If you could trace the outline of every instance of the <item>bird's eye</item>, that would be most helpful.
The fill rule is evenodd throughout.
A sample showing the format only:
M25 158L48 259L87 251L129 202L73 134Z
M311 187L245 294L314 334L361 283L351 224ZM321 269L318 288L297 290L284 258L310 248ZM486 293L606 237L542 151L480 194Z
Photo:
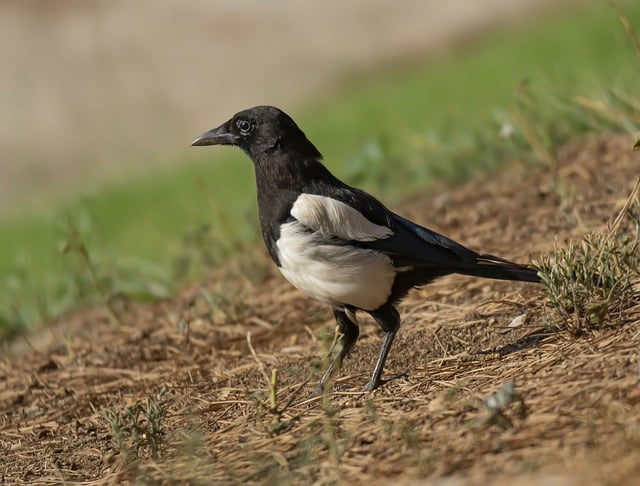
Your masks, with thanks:
M240 119L236 121L236 125L242 135L247 135L251 132L252 128L252 124L247 120L243 119Z

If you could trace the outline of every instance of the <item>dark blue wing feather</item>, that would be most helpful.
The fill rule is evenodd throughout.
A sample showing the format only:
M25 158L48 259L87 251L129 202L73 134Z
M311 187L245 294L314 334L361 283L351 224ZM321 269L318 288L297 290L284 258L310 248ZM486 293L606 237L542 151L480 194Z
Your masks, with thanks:
M475 252L436 232L416 224L391 212L391 228L394 232L393 236L382 240L378 240L368 243L367 247L386 253L400 266L433 267L447 268L451 271L475 262L479 255Z

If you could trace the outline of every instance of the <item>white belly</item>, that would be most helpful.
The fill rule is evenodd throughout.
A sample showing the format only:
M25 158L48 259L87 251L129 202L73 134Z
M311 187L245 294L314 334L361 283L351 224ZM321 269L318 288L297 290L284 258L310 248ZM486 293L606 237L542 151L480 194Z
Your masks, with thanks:
M350 305L363 310L374 310L386 302L390 294L396 273L391 260L387 256L376 251L332 244L332 240L316 232L311 234L300 222L294 221L282 226L277 246L280 263L280 270L287 280L300 290L321 301L336 306Z

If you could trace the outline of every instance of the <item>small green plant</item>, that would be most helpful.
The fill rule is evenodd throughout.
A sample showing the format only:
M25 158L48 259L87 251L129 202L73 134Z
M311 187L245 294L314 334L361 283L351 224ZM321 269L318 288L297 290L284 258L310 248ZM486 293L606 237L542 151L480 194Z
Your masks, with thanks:
M499 390L486 398L483 402L486 409L489 414L485 422L488 425L497 425L506 430L513 427L513 423L511 418L505 414L506 409L510 407L513 403L519 403L519 409L517 412L517 416L522 419L526 416L527 412L526 406L523 397L516 391L515 382L507 382Z
M78 225L68 214L63 223L63 230L65 234L65 238L60 247L61 253L76 255L80 263L81 267L85 269L91 285L106 307L114 323L118 323L119 319L115 310L111 303L111 292L107 287L104 280L99 275L98 268L94 259L90 253L87 238L81 231Z
M113 323L119 324L118 303L125 299L152 300L168 296L169 290L169 276L158 267L137 259L121 255L113 256L102 248L100 234L90 201L85 201L83 205L75 210L65 213L58 223L58 231L62 237L58 249L62 256L61 263L64 269L55 277L59 282L58 286L63 287L62 298L58 296L40 314L55 316L64 308L74 303L99 302L105 306L111 317ZM54 302L63 302L53 307Z
M223 241L210 224L203 224L186 232L182 239L182 243L180 251L173 259L173 272L176 279L182 280L195 274L200 274L203 270L207 271L212 269L229 255L230 251L222 242Z
M290 420L283 420L283 412L292 404L293 397L284 407L280 408L277 395L278 387L278 369L273 367L270 378L266 370L266 367L257 354L253 346L251 339L251 334L249 331L246 338L249 350L257 365L259 370L268 386L269 405L267 411L270 417L269 424L265 428L271 436L275 436L287 431L291 426L296 417ZM261 390L251 395L251 397L260 411L265 410L264 401L265 395ZM303 384L298 388L298 392L302 388Z
M126 407L122 410L111 409L105 412L104 416L107 421L112 433L112 445L125 459L128 464L138 458L143 447L148 447L151 457L155 459L160 457L165 433L163 423L166 413L165 408L152 397L148 397L146 403L138 403L131 407Z
M570 242L566 248L559 248L551 255L542 256L536 264L546 289L553 314L548 322L554 330L568 330L573 334L578 334L601 327L620 325L626 322L625 311L640 302L638 287L640 280L640 205L636 199L640 188L640 179L637 180L634 191L608 232L587 234L580 243Z

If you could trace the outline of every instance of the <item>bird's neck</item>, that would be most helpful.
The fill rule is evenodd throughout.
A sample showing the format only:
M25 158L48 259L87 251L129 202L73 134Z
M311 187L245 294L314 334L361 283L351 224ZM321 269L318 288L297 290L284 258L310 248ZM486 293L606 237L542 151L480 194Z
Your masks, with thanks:
M275 157L270 156L255 159L254 163L258 192L273 193L283 191L300 193L316 181L333 179L332 175L319 159L314 157L306 157L295 154L288 154Z
M313 188L325 181L335 179L318 159L309 158L303 159L282 156L274 158L259 158L253 160L254 164L256 179L259 215L263 237L272 259L278 264L276 245L279 235L281 225L291 218L291 208L301 193L308 192L313 192Z

